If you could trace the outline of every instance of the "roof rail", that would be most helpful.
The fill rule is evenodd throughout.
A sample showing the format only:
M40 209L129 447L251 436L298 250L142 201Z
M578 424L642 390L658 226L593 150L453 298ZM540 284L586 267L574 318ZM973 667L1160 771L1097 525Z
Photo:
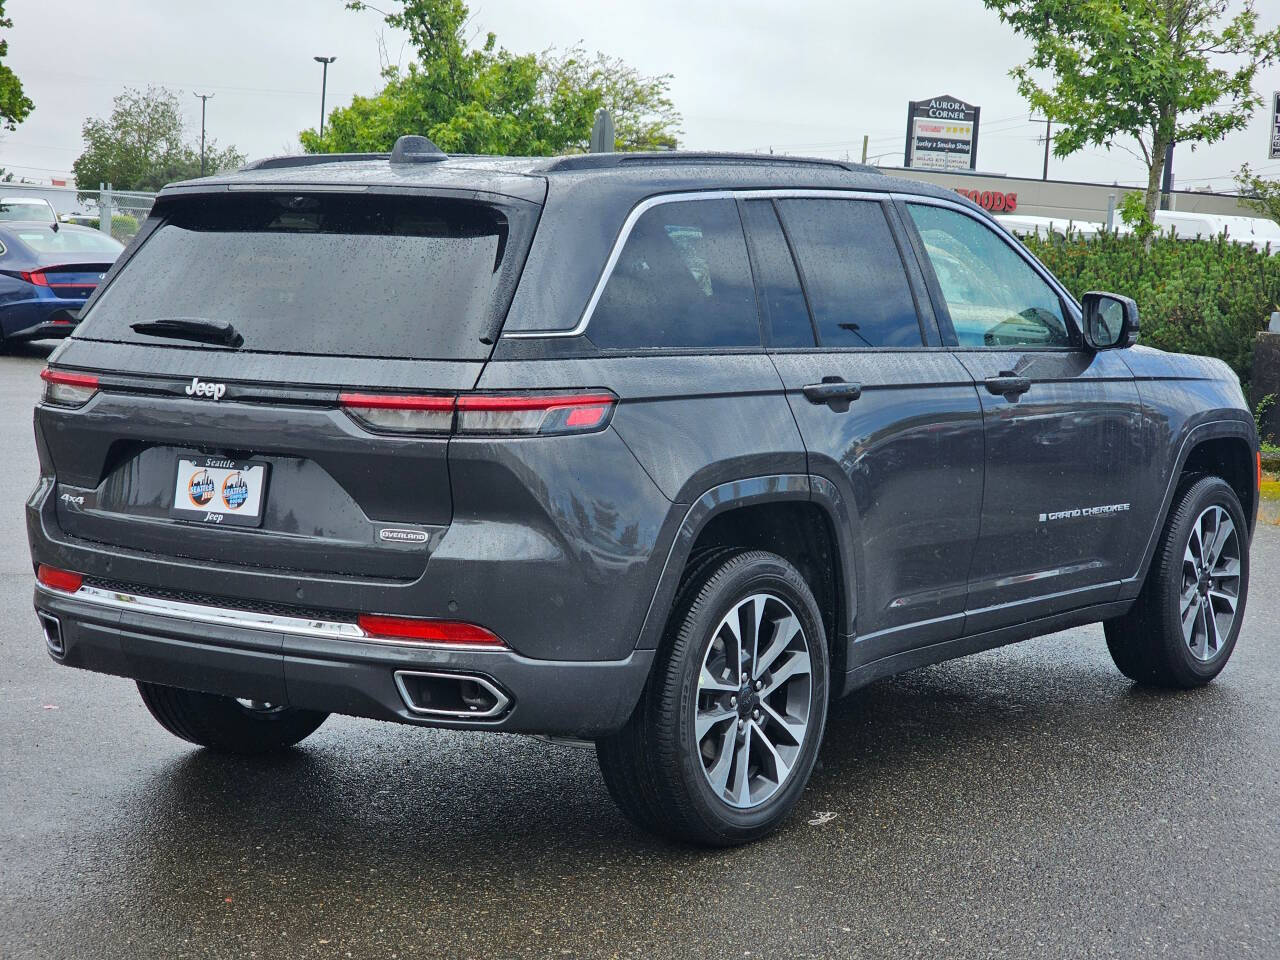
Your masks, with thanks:
M327 153L325 154L310 154L272 157L252 161L239 169L244 171L291 168L343 162L382 160L389 160L390 153Z
M829 159L770 154L720 152L664 151L663 152L603 153L573 155L554 158L542 169L549 172L605 169L649 165L715 164L806 165L833 167L854 172L879 173L878 169L869 165Z

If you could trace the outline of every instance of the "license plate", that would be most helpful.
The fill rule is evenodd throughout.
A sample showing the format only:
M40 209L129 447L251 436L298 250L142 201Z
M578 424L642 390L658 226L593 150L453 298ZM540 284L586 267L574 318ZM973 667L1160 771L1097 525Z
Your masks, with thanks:
M173 502L170 511L170 517L204 523L255 527L260 525L268 468L268 464L254 461L235 461L213 457L201 457L192 459L182 458L178 460Z

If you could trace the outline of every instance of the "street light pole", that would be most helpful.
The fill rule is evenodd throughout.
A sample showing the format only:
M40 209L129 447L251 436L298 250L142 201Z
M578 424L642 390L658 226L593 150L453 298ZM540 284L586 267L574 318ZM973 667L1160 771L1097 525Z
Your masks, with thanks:
M312 58L317 62L321 63L323 68L322 81L321 116L320 122L319 133L322 138L324 131L325 109L325 103L327 84L327 66L337 60L336 56L327 57L321 56L316 56Z
M201 112L201 140L200 163L200 175L205 177L206 169L206 138L205 140L206 127L205 123L207 100L213 97L213 94L205 95L193 94L202 101Z

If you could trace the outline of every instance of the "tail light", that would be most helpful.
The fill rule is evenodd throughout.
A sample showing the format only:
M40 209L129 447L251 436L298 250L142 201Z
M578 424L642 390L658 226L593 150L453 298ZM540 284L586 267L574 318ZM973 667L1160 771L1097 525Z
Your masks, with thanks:
M591 431L603 428L617 400L611 393L592 393L567 395L462 395L457 400L458 418L457 433L462 434L486 434L549 435Z
M380 432L426 434L449 434L453 424L455 399L451 396L404 395L380 395L360 393L344 393L340 395L340 405L354 419L370 429Z
M593 432L607 425L618 400L611 392L595 391L587 393L495 394L465 394L457 396L391 395L344 393L340 395L340 404L347 413L363 425L377 432L418 434L507 436L556 435Z
M40 584L50 589L68 593L75 593L80 589L83 583L83 578L80 574L40 564L37 569L37 579Z
M46 275L43 271L38 270L36 271L23 271L19 274L21 279L36 286L49 287L49 282Z
M98 392L99 380L95 375L73 373L45 368L40 375L45 384L43 402L64 407L80 407L87 403Z
M464 622L393 616L362 614L357 617L357 624L365 633L375 638L450 644L492 646L505 646L502 640L490 631L477 625Z

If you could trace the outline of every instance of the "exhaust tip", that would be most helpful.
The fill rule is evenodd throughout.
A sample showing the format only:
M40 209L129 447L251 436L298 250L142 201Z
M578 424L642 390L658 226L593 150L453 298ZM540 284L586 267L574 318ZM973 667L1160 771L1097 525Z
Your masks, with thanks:
M59 619L53 615L38 610L37 615L40 622L48 651L56 659L60 660L64 658L66 652Z
M512 700L494 681L482 676L469 674L401 670L394 673L396 685L407 708L416 715L449 719L466 719L471 720L494 719L506 712Z

